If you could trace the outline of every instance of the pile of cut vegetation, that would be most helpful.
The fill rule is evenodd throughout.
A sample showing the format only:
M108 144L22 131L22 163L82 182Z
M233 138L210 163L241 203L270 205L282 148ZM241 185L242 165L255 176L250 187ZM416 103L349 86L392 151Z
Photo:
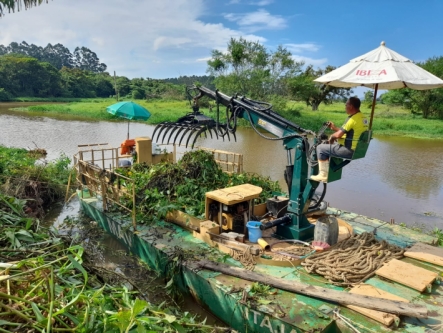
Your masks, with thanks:
M267 198L271 197L273 192L282 192L277 180L273 182L270 178L251 173L229 174L224 172L216 162L211 152L201 150L189 151L176 163L164 162L149 166L141 164L135 164L132 169L120 169L116 171L133 179L136 187L136 201L137 213L143 215L138 221L150 221L164 218L167 212L174 210L179 210L197 217L203 217L205 208L205 193L217 189L230 187L247 183L261 187L263 190L260 197L256 200L256 204L263 203Z
M54 203L62 199L66 191L66 186L71 169L70 164L70 159L64 155L53 161L48 161L43 158L46 156L46 150L38 148L33 150L29 150L17 148L8 148L0 145L0 192L12 197L25 200L26 206L25 210L27 215L39 218L43 218L46 213Z

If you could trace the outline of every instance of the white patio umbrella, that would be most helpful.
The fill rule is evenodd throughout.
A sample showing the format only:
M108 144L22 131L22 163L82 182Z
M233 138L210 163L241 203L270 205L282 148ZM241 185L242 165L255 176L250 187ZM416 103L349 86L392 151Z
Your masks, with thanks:
M352 59L349 63L338 68L314 80L314 81L337 87L348 88L359 86L369 87L375 89L373 100L369 128L371 131L375 105L378 89L397 89L406 87L417 90L424 90L443 87L443 80L416 65L410 60L385 46L385 42L381 42L379 47L361 56Z

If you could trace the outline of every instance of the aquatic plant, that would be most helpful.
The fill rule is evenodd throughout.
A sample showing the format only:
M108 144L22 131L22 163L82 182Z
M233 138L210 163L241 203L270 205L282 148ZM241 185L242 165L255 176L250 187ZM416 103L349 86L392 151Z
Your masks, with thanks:
M437 237L437 245L442 246L443 246L443 230L442 230L437 227L436 227L431 231L431 235Z
M150 166L137 164L131 169L122 168L115 171L133 179L136 189L136 201L137 211L140 216L139 223L145 223L152 220L164 218L168 212L177 209L194 216L203 217L205 210L205 193L216 189L230 187L247 183L261 187L263 190L256 202L257 204L265 202L275 192L281 192L278 182L254 173L228 174L221 169L210 152L203 150L196 150L185 153L182 158L176 163L165 162ZM126 206L131 203L126 199Z
M131 332L212 332L225 330L198 321L196 317L179 311L164 304L156 305L137 297L137 293L128 291L127 287L113 286L101 283L94 275L90 275L83 261L84 248L79 245L67 246L60 235L56 231L43 228L31 218L25 216L26 201L0 193L0 217L3 223L0 229L0 285L0 332L22 331L27 332Z

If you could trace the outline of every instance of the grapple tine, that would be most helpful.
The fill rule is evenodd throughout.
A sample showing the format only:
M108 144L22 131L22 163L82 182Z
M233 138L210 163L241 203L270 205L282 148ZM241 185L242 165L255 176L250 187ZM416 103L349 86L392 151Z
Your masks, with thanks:
M205 125L198 130L196 130L196 135L195 133L194 139L192 143L191 148L194 148L194 145L197 139L201 134L206 132L207 128ZM188 144L191 137L193 133L191 133L188 138L186 144L186 148Z
M209 131L211 134L211 139L212 137L212 132L210 131L214 131L215 135L216 135L216 139L218 139L218 135L217 130L213 127L212 126L209 130Z
M167 143L169 143L171 138L173 134L177 129L181 128L181 126L177 126L177 125L173 127L172 131L171 131L169 136L167 140Z
M229 132L227 129L225 133L227 136L229 142L230 140Z
M152 136L152 140L154 140L155 135L158 130L162 127L163 123L158 124L157 126L155 126Z
M220 135L223 140L224 142L224 134L219 126L218 131L217 139L219 134L219 137ZM217 133L217 130L216 131Z
M174 145L179 135L183 130L187 128L188 127L182 126L181 127L175 136L173 142Z
M191 131L190 136L194 130L195 126L196 128L195 124L194 126L191 125L190 127L186 129L186 130L183 134L179 142L179 146L180 146L182 141L188 132Z
M234 137L234 141L237 142L236 137L236 136L235 132L232 132L232 133Z
M164 122L160 124L155 128L157 129L158 127L157 138L156 140L154 134L152 138L155 142L159 140L159 138L164 128L168 126L169 122Z
M164 140L167 134L171 129L175 128L175 124L170 124L166 130L164 132L162 139L162 143L164 143Z

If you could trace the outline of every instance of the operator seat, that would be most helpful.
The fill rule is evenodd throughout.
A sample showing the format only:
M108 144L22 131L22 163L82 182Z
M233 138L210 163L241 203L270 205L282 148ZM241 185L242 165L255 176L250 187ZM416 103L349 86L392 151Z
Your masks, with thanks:
M330 168L328 176L328 183L337 180L341 178L341 169L348 164L353 160L364 158L368 149L370 141L372 138L372 131L364 131L360 136L358 140L356 148L353 155L351 159L332 157L330 159Z

